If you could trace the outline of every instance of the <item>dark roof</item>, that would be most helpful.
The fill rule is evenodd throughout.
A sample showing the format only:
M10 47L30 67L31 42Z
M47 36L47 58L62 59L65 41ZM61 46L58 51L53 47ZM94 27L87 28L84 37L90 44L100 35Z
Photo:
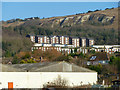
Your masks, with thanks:
M71 38L75 38L78 39L80 37L71 36Z
M48 37L50 36L42 35L37 35L37 37L46 37L44 36Z
M86 37L79 37L82 39L86 39Z
M58 36L60 37L64 36L64 37L70 37L66 35L65 36L63 35L62 36Z
M92 38L87 38L87 39L91 40L95 40Z
M55 37L53 36L58 37L60 36L56 35L58 36L54 35L52 35L48 37Z
M92 61L93 60L96 61L104 60L108 60L107 53L103 52L99 52L101 53L97 53L91 56L89 60ZM90 60L91 58L92 60ZM95 58L95 56L96 56L96 57Z
M116 79L114 80L111 81L113 82L120 82L120 80Z
M35 34L28 34L31 36L35 36Z
M9 68L9 69L13 68L13 72L14 70L17 71L15 70L27 71L28 70L30 72L95 72L95 71L85 68L78 66L72 63L73 64L68 63L64 61L62 62L53 62L49 63L51 62L39 63L25 64L21 64L7 65L5 66ZM4 73L6 70L3 70Z

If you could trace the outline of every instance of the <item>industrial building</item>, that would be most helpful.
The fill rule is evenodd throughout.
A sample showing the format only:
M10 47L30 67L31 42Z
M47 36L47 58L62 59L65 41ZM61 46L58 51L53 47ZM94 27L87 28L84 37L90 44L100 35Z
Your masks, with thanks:
M48 82L52 82L58 78L59 75L62 79L63 79L67 81L67 86L69 87L80 86L82 83L82 85L86 85L91 84L91 85L96 84L97 80L97 72L90 70L89 69L78 66L72 63L68 63L64 61L60 62L46 62L42 63L26 64L22 64L6 65L2 65L2 71L4 72L0 72L0 88L6 88L10 87L15 88L43 88Z

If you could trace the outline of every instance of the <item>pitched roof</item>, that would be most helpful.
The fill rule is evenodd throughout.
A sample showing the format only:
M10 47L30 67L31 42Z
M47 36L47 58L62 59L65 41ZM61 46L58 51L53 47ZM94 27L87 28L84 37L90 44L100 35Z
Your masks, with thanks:
M79 37L82 39L86 39L86 37Z
M27 71L28 70L30 72L95 72L95 71L87 69L88 68L84 68L76 65L72 63L73 64L68 63L64 61L62 62L53 62L49 63L47 62L43 63L39 63L27 64L21 64L9 65L9 69L11 67L17 69L17 70L21 69L21 71Z
M97 61L102 60L108 60L107 53L103 52L99 52L101 53L97 53L93 55L90 57L90 61L93 60Z
M0 67L3 69L1 70L0 71L5 72L20 72L25 71L19 68L16 68L12 67L9 65L0 64Z
M87 38L87 39L91 40L95 40L92 38Z

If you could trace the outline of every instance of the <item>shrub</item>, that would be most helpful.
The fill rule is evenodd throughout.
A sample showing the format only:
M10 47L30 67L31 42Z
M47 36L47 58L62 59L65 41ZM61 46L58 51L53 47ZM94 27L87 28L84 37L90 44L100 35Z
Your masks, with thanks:
M67 81L64 77L63 79L59 74L58 76L55 80L51 82L47 82L47 84L44 84L44 87L63 87L61 88L66 87L68 86L68 79Z
M54 60L56 61L69 61L69 60L68 56L61 55L63 56L59 56L59 57Z
M92 65L88 66L89 69L94 70L97 72L99 73L97 74L101 74L103 68L101 64L97 64L99 65Z
M26 60L21 60L20 64L21 62L21 64L30 63L36 63L36 61L32 59L28 59Z

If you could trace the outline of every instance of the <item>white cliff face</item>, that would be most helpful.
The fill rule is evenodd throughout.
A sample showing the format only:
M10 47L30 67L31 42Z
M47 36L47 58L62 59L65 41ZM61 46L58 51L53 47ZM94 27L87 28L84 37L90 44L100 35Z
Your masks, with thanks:
M41 23L40 26L43 26L43 23Z
M90 16L91 15L84 15L81 19L81 21L82 23L88 20Z
M58 22L62 22L64 19L64 18L62 18L58 20L60 21Z
M75 17L67 17L65 21L69 21L67 20L72 19Z
M60 20L59 19L54 22L57 24L59 24Z
M51 26L52 29L54 26L54 21Z
M80 20L82 16L78 16L76 20L76 22Z
M112 17L107 17L109 16L105 17L102 21L102 23L106 23L112 20L114 18Z
M115 17L114 16L112 17L107 16L103 14L90 14L92 15L88 15L80 16L82 15L78 16L64 17L55 19L54 21L50 21L51 22L50 25L51 23L51 28L53 28L57 26L58 27L62 27L66 26L64 27L69 26L67 27L72 26L79 24L81 24L85 22L94 21L95 23L99 23L97 22L102 23L104 24L109 22L112 23L112 20L113 22ZM49 20L48 22L43 22L39 25L41 26L46 25L44 24L49 23Z

